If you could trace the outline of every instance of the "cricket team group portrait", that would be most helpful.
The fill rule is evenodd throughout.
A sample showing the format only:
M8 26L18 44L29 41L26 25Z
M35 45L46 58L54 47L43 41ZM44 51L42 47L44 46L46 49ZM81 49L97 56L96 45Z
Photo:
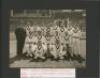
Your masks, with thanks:
M86 10L82 9L59 9L55 10L51 9L45 9L41 10L37 9L36 10L32 9L28 9L18 10L13 9L11 10L10 11L10 18L9 39L9 66L12 68L30 67L37 68L77 68L81 68L86 67Z

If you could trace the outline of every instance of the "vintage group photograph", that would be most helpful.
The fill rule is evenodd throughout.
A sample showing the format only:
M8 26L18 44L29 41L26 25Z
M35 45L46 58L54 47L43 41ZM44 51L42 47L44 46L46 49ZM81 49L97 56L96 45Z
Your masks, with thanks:
M82 68L86 67L86 10L84 9L42 9L12 9L8 12L10 12L9 25L9 67L14 68L28 67L39 68Z

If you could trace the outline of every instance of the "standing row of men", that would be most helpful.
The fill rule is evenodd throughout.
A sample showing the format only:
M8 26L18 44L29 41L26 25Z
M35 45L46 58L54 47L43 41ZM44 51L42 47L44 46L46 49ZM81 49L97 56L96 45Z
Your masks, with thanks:
M79 28L78 27L74 27L70 26L71 27L65 27L62 21L60 21L58 25L58 23L52 24L52 26L34 26L29 24L31 23L28 23L25 27L25 32L23 32L21 36L23 36L23 40L21 40L16 36L17 37L17 41L20 46L18 44L19 49L22 47L23 48L19 51L18 49L18 52L24 54L28 57L30 57L34 59L35 60L40 59L44 60L50 57L50 58L55 60L59 59L61 60L66 58L68 59L76 56L80 56L81 58L80 47L80 39L81 35L80 32L81 32ZM20 44L23 43L22 45Z

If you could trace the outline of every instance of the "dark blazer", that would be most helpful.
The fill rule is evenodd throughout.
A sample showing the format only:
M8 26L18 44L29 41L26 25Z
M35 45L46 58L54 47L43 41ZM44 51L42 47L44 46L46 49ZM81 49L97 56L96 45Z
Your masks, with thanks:
M26 32L24 28L18 27L20 28L16 28L15 31L16 38L17 42L17 55L21 55L22 53L22 52L24 45L26 36Z

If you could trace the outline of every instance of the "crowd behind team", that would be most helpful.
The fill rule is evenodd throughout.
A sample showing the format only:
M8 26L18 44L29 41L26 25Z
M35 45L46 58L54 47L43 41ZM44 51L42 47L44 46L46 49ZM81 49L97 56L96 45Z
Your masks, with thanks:
M83 60L84 58L81 53L80 46L80 40L82 35L81 33L82 31L79 26L67 26L67 28L64 24L63 20L59 20L61 21L56 21L55 23L55 21L51 24L50 22L49 26L34 26L28 22L25 27L26 32L26 36L23 50L23 55L24 53L26 57L30 57L34 60L39 60L37 59L45 60L49 58L55 60L66 60L64 59L68 60L73 59L71 60L76 60L80 61L80 59Z

